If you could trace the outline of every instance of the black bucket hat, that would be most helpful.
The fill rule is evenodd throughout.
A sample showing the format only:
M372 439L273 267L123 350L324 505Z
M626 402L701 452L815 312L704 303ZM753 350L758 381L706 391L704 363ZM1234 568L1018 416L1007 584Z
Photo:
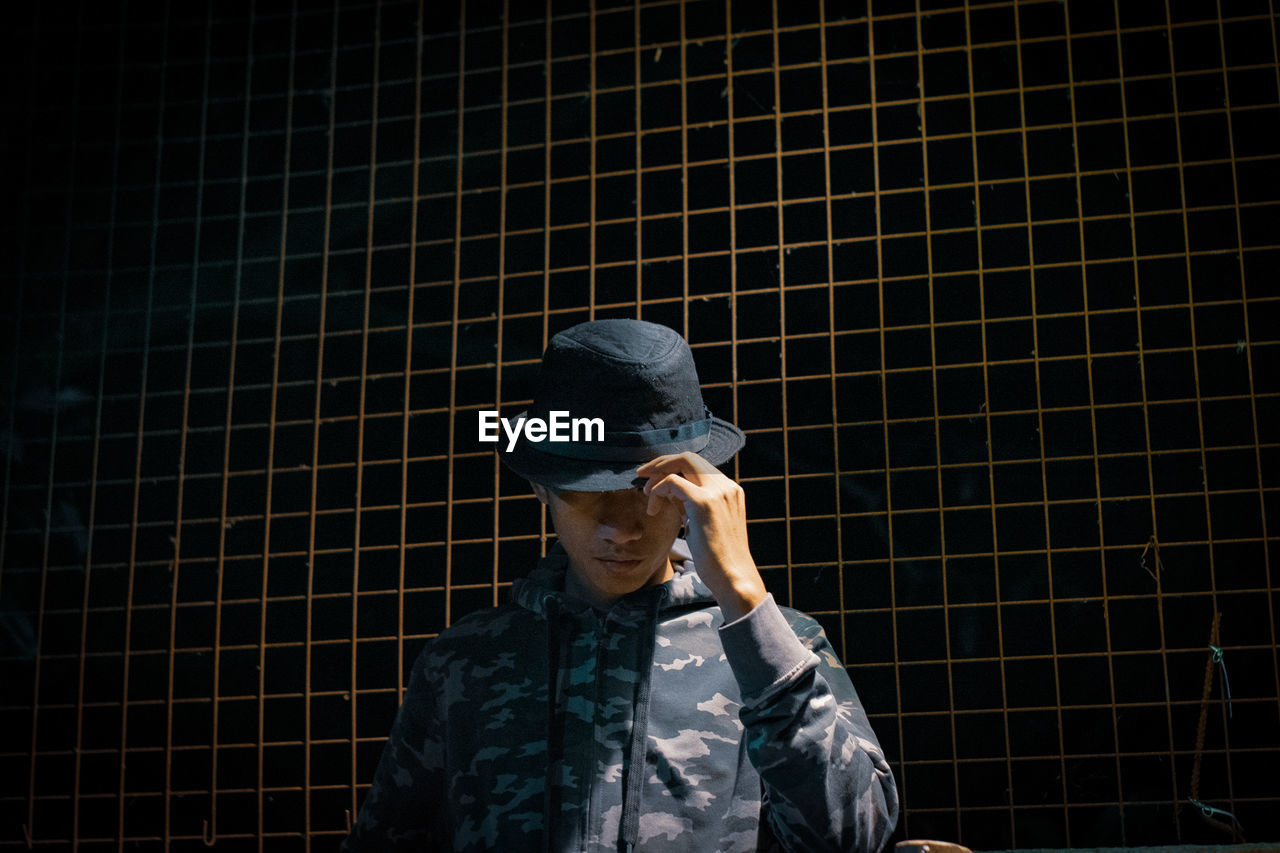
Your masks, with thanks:
M563 412L562 418L601 418L604 426L603 441L528 441L523 431L509 452L505 435L498 445L499 457L512 470L530 481L560 490L609 491L630 488L637 483L636 467L661 455L693 450L715 465L726 463L745 443L745 436L735 425L711 415L704 404L690 347L681 335L668 327L638 320L608 319L583 323L554 335L544 355L531 407L516 417L550 421L551 412Z

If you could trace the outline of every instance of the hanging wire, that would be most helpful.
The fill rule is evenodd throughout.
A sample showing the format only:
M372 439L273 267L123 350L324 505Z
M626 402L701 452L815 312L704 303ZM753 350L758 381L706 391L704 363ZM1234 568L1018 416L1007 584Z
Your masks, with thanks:
M1209 649L1213 652L1212 657L1213 663L1219 665L1222 674L1224 690L1229 718L1233 717L1232 708L1231 694L1228 675L1224 660L1223 649L1216 645L1210 644Z

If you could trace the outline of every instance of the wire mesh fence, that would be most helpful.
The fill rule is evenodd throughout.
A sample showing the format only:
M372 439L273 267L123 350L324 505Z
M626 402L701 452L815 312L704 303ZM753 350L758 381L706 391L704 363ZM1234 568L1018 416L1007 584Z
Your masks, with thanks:
M891 759L905 806L897 837L943 837L986 848L1276 840L1280 743L1274 547L1280 227L1280 72L1273 2L624 2L256 3L91 4L26 10L9 35L5 147L18 214L4 223L3 502L1 514L0 846L335 849L364 793L417 651L448 623L501 600L552 536L538 503L476 438L479 410L522 408L548 336L586 318L639 317L676 327L692 342L710 408L744 427L749 443L730 470L747 488L753 551L775 596L818 617L849 670Z

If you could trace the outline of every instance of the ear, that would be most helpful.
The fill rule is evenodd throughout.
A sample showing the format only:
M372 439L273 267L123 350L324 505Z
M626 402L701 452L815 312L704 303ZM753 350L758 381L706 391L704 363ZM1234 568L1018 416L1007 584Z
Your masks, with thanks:
M529 482L533 491L543 505L548 505L548 492L545 486L541 484L533 482Z

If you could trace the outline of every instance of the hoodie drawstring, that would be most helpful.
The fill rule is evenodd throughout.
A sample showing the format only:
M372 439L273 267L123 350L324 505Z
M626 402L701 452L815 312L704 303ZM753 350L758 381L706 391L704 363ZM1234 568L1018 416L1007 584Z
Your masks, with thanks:
M620 824L620 840L624 851L630 853L637 844L641 790L646 774L647 725L650 702L651 680L658 614L667 591L663 589L651 596L649 618L646 624L648 635L640 638L639 673L639 682L629 745Z
M560 696L559 683L563 651L561 647L563 634L560 623L560 604L554 597L548 596L544 599L545 613L548 623L547 644L548 666L547 695L548 703L546 736L547 750L547 766L544 791L544 835L547 853L556 853L561 807L561 793L563 738L564 726Z

